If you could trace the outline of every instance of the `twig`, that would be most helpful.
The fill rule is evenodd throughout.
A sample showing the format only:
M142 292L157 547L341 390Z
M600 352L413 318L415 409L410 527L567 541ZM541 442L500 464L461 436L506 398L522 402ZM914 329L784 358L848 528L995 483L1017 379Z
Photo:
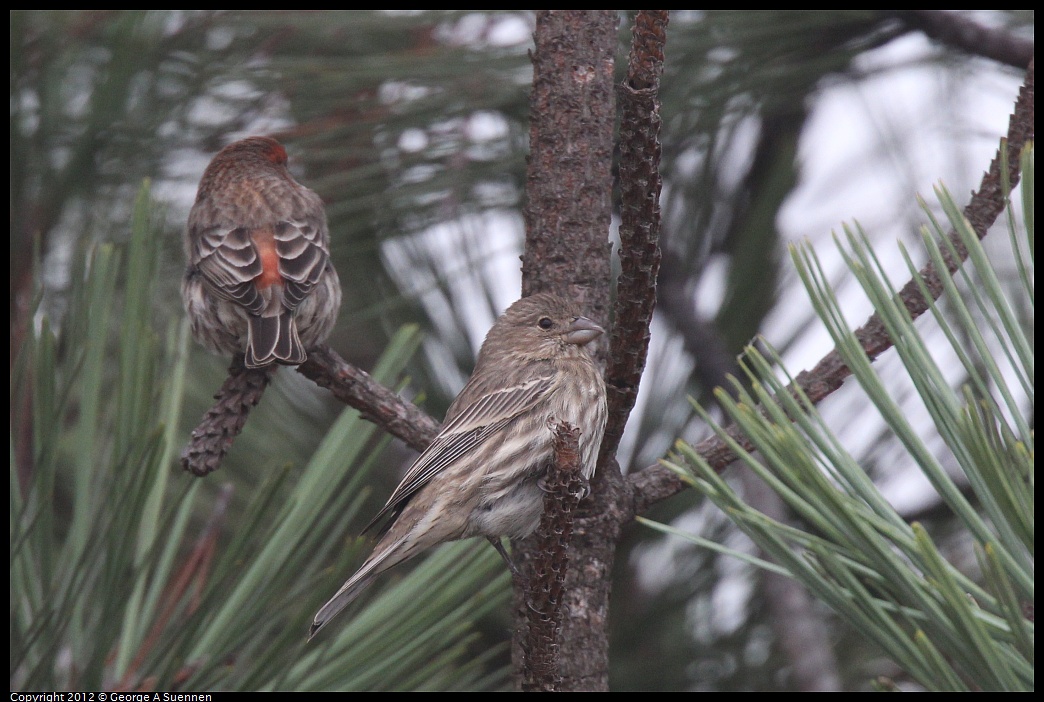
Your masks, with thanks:
M1034 40L1017 35L1002 28L986 27L962 12L942 10L909 10L895 12L901 20L935 40L973 55L988 58L1020 69L1025 67L1034 59Z
M364 371L346 362L326 344L310 350L307 361L298 367L297 371L320 386L329 389L337 399L359 410L364 418L373 422L418 451L423 451L438 433L439 423L415 405L399 397L396 393L380 384Z
M374 380L370 375L345 361L326 344L309 350L308 360L296 369L321 387L329 389L340 401L359 410L365 418L373 422L418 451L423 450L437 434L440 424L422 410ZM240 356L233 360L228 377L215 397L217 401L207 412L195 430L182 454L182 466L197 476L205 476L217 469L236 437L242 430L251 409L257 405L276 368L245 369Z

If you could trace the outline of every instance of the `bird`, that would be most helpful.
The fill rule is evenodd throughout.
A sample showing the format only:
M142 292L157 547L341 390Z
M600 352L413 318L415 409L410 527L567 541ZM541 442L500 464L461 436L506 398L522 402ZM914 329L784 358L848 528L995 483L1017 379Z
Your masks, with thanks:
M442 429L409 469L365 531L387 517L370 557L317 612L308 631L310 640L384 571L440 543L476 536L485 536L517 574L500 538L523 538L536 530L543 510L541 483L551 459L554 423L567 422L580 429L579 450L582 475L589 480L594 472L607 417L606 388L598 367L585 347L605 332L598 324L581 314L573 302L552 293L539 293L517 300L496 320L480 348L473 374L448 408Z
M287 151L276 139L255 135L230 144L215 155L203 173L184 237L188 264L182 283L182 296L194 337L206 348L218 354L243 354L246 368L266 368L273 364L298 365L306 361L308 349L326 340L335 325L341 301L340 278L330 260L330 239L323 203L316 193L297 182L287 169Z

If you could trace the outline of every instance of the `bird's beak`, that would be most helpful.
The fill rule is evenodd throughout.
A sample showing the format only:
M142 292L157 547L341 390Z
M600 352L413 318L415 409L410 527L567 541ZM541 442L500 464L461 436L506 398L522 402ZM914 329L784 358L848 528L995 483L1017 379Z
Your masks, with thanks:
M592 341L605 332L604 329L590 319L581 316L574 319L569 326L564 336L567 343L583 346Z

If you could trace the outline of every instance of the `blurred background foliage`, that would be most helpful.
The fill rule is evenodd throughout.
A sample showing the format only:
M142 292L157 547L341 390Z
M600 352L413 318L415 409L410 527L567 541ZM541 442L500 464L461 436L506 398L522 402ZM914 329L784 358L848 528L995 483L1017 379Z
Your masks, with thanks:
M406 322L421 325L421 352L404 361L402 390L438 418L469 373L475 351L494 315L517 297L530 73L532 16L522 12L376 11L11 11L11 373L26 393L36 379L14 360L44 316L69 341L72 309L81 309L86 263L102 244L127 245L136 194L150 180L157 250L146 326L162 337L180 321L181 232L199 176L212 154L234 138L261 132L286 143L295 173L327 202L333 254L346 294L332 346L347 359L370 371ZM915 239L921 218L912 195L940 178L957 194L973 187L996 147L1023 72L931 42L891 11L693 11L672 13L662 89L665 252L649 367L619 457L624 470L638 469L663 456L678 435L694 441L708 432L685 398L702 397L733 368L731 359L760 330L796 369L807 366L829 347L812 329L812 308L790 303L795 282L781 254L784 240L804 235L815 241L855 215L873 237ZM613 586L613 689L795 689L756 575L715 554L634 526L619 553ZM201 483L171 468L171 492L198 492L188 533L199 533L215 505L228 500L219 549L244 539L260 550L269 531L241 534L263 494L276 505L287 498L343 409L296 373L281 371L218 474ZM881 482L906 480L894 461L896 443L883 425L850 421L866 412L858 397L839 393L822 412L851 439L862 467ZM184 439L220 384L227 364L190 344L174 446ZM383 501L413 456L394 442L385 448L336 534L351 538ZM857 634L824 614L843 687L858 690L872 675L896 672ZM740 547L744 538L718 514L685 495L657 507L654 516ZM12 492L34 473L32 406L12 385ZM340 542L309 546L305 581L330 589L353 567ZM948 515L924 488L902 487L900 513L946 532ZM989 11L971 17L997 28L1032 38L1032 11ZM472 651L503 644L506 611L475 618L466 635L484 637ZM506 653L497 648L479 672L447 682L446 686L502 685ZM56 479L53 497L57 535L71 528L74 480ZM56 415L55 441L75 442L82 418L73 409ZM127 272L112 268L113 299L141 290ZM197 678L217 687L260 685L258 677ZM841 262L824 262L844 296L845 274ZM175 368L173 355L161 358L156 387ZM630 15L623 14L619 57L626 56ZM77 354L58 344L56 363L76 364ZM255 594L270 605L289 595L285 590ZM76 462L57 461L57 477L75 470ZM360 684L319 677L316 687ZM853 305L850 321L860 323L868 312ZM113 376L102 355L96 372Z

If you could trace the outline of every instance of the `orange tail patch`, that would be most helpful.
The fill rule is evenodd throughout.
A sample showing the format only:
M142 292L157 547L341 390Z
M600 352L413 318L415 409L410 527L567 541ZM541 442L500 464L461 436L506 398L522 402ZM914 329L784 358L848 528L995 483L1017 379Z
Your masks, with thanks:
M271 228L257 229L252 234L252 240L258 252L262 266L262 273L255 278L255 283L258 288L263 289L282 283L283 279L279 271L279 256L276 246L274 232Z

